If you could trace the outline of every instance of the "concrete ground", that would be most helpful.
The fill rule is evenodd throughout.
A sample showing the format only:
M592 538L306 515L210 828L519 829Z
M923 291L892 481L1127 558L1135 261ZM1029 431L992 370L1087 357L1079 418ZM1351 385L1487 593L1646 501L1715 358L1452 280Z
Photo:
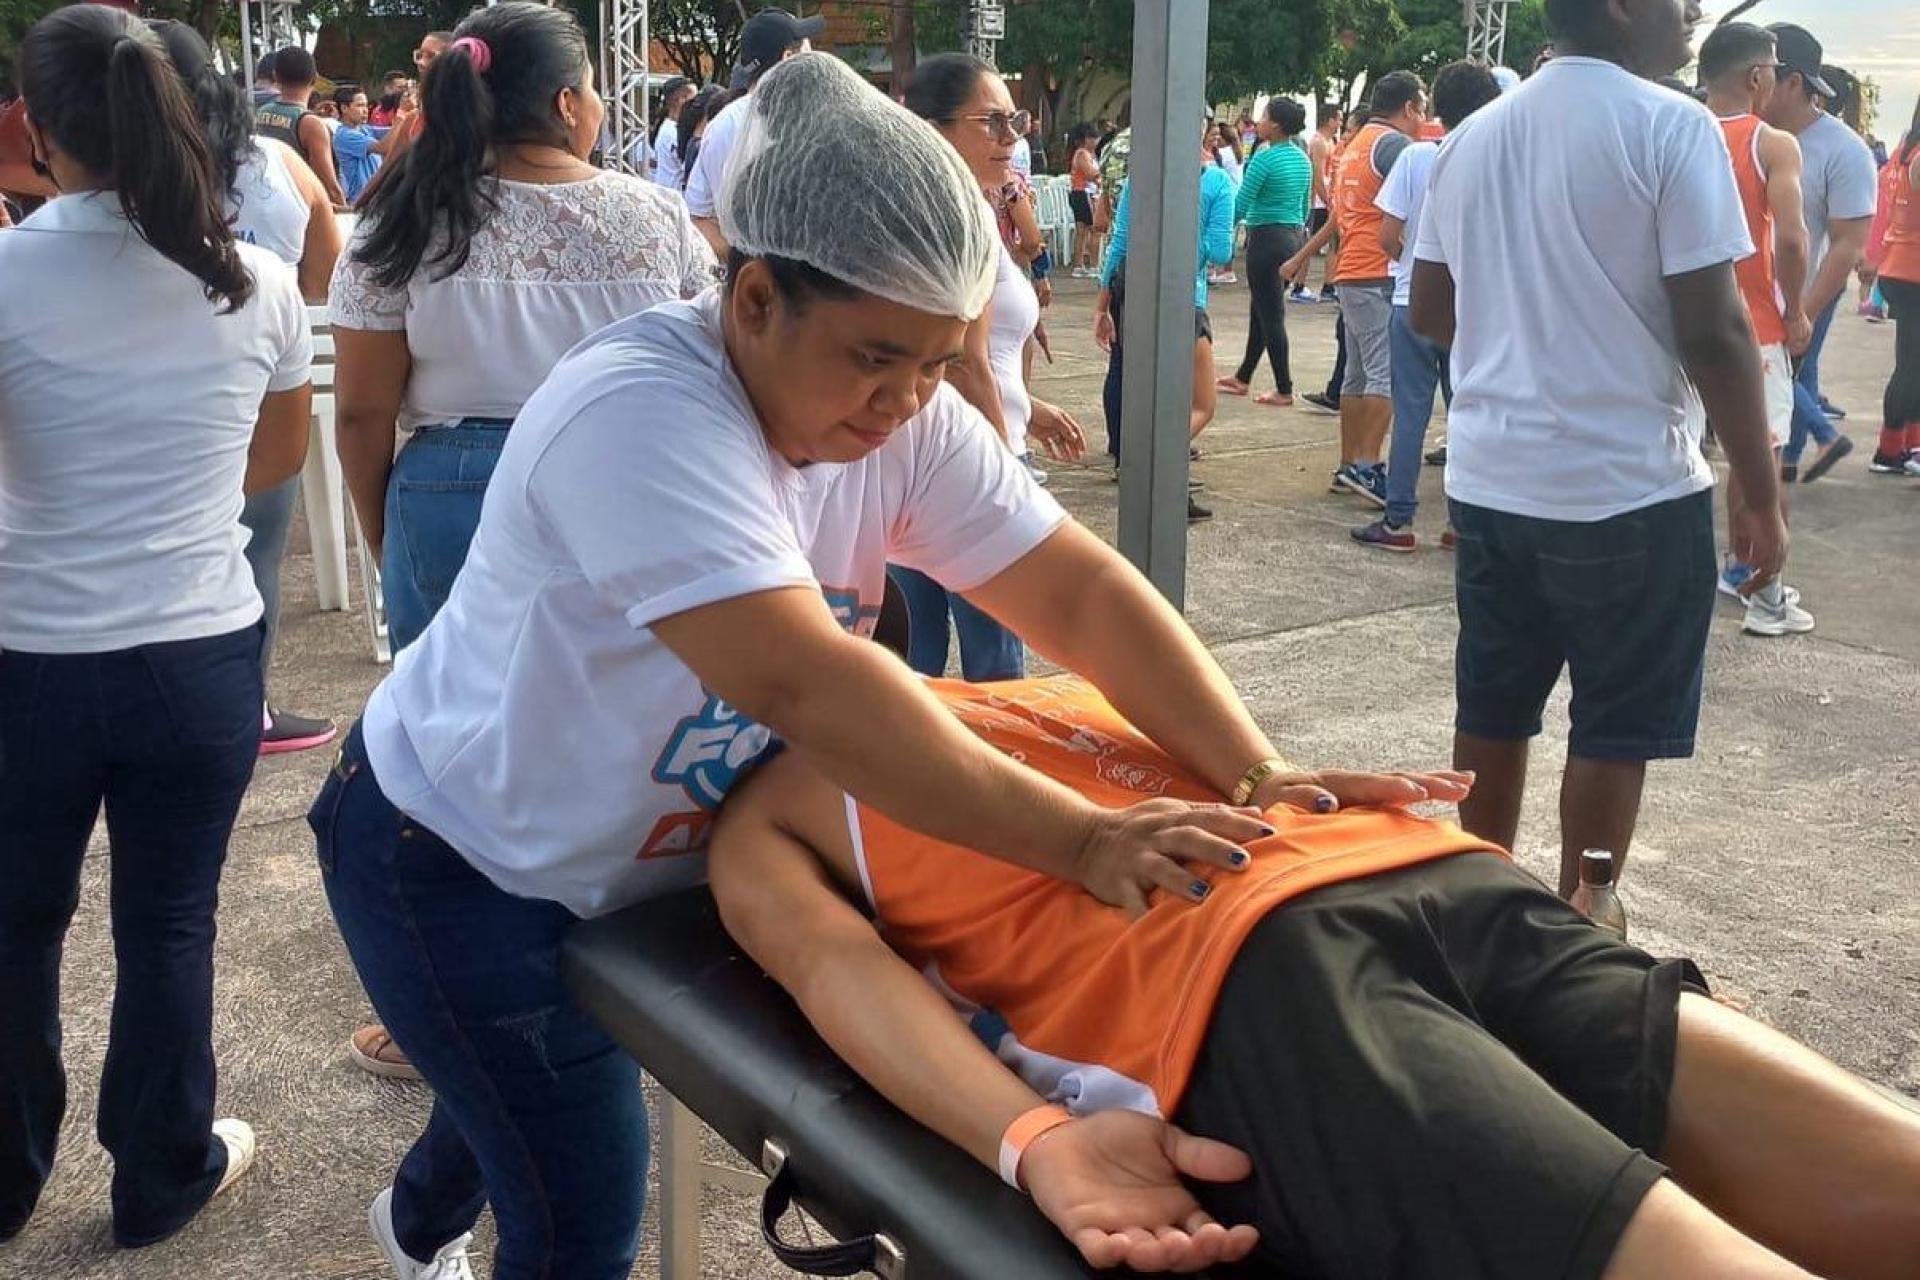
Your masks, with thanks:
M1911 576L1920 500L1912 482L1868 476L1863 469L1891 356L1890 331L1859 322L1848 307L1829 341L1824 375L1862 451L1822 482L1795 490L1792 577L1821 625L1808 637L1764 641L1739 635L1737 610L1724 605L1713 638L1698 757L1654 768L1625 892L1638 942L1695 956L1714 981L1756 1013L1880 1084L1920 1097L1920 839L1911 809L1920 753L1920 613ZM216 1041L223 1073L221 1111L249 1118L260 1132L260 1162L243 1183L175 1239L137 1254L113 1251L106 1231L107 1162L91 1131L112 979L102 859L92 860L68 952L64 1009L72 1098L60 1161L36 1219L0 1256L0 1279L175 1280L253 1276L371 1280L389 1275L366 1234L364 1210L425 1118L425 1090L368 1079L348 1064L342 1046L367 1011L325 908L302 815L332 755L319 751L262 763L232 844L221 923ZM1324 492L1336 456L1332 418L1225 398L1197 469L1219 518L1192 531L1190 615L1281 747L1296 759L1351 767L1441 764L1448 756L1454 628L1449 555L1434 548L1399 557L1353 546L1346 529L1367 515L1354 499ZM359 615L316 612L308 556L298 547L287 563L287 603L274 683L277 703L350 720L378 679ZM1058 362L1040 369L1038 392L1069 407L1099 440L1102 357L1089 341L1090 286L1062 280L1049 319ZM1550 875L1557 847L1554 795L1565 748L1563 686L1540 742L1518 856L1533 870ZM714 1191L706 1207L706 1276L767 1277L786 1274L761 1251L747 1201ZM1052 469L1054 490L1088 526L1111 537L1115 494L1098 459ZM1293 306L1289 318L1301 391L1317 387L1332 363L1332 307ZM1223 352L1237 356L1245 336L1245 286L1217 290L1213 307ZM1440 532L1440 473L1423 476L1422 539ZM657 1274L651 1252L635 1274Z

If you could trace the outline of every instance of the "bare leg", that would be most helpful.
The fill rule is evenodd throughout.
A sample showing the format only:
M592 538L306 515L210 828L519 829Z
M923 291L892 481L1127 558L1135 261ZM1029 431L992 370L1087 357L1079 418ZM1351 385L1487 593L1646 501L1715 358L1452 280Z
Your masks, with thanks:
M1632 1217L1604 1273L1602 1280L1778 1280L1812 1280L1808 1272L1768 1251L1716 1216L1671 1182L1663 1180L1653 1187Z
M1679 1043L1664 1159L1680 1183L1737 1228L1830 1280L1908 1280L1920 1274L1920 1116L1894 1103L1804 1046L1711 1000L1688 994L1681 1001Z
M1360 421L1362 414L1359 396L1342 395L1339 409L1340 465L1344 467L1355 461L1357 456L1355 443L1361 434Z
M1530 743L1527 739L1495 740L1456 731L1453 754L1453 768L1477 774L1472 793L1459 805L1460 823L1469 832L1511 851L1516 836L1525 785Z
M1195 342L1193 361L1193 389L1190 422L1190 439L1195 438L1213 421L1217 408L1216 374L1211 340L1201 339Z
M1579 855L1591 847L1613 852L1616 878L1621 874L1636 826L1647 766L1644 761L1599 760L1570 756L1563 777L1560 798L1562 857L1559 891L1563 897L1570 896L1578 882Z
M1353 443L1355 461L1374 463L1381 461L1386 438L1391 428L1392 414L1391 398L1379 396L1365 396L1357 398L1357 406L1360 414Z

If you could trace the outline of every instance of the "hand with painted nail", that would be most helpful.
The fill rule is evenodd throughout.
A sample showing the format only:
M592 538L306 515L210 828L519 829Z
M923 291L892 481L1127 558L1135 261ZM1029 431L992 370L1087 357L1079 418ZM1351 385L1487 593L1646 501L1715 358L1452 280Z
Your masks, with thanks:
M1328 770L1276 775L1267 779L1255 792L1251 804L1263 811L1275 804L1286 804L1313 812L1328 813L1344 807L1402 808L1425 802L1457 803L1468 795L1475 779L1472 773L1452 771L1374 773L1357 771Z
M1273 833L1255 810L1163 799L1143 802L1124 809L1102 811L1087 836L1076 862L1075 878L1091 895L1136 917L1148 910L1148 897L1156 888L1187 902L1203 902L1211 885L1194 873L1197 866L1242 871L1250 860L1242 845Z

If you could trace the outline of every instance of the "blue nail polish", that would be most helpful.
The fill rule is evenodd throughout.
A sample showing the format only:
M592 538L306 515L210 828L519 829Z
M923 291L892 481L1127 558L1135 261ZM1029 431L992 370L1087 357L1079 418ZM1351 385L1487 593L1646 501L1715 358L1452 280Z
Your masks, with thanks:
M1317 811L1323 813L1329 812L1335 807L1335 802L1333 797L1326 795L1319 796L1314 804Z
M1211 887L1207 882L1200 880L1194 880L1190 886L1190 890L1196 898L1203 898L1207 896L1210 891Z
M1275 828L1269 825L1264 825L1260 828L1262 837L1269 837L1273 836L1277 833Z
M1243 850L1234 850L1230 855L1230 864L1236 867L1244 867L1250 860L1250 855Z

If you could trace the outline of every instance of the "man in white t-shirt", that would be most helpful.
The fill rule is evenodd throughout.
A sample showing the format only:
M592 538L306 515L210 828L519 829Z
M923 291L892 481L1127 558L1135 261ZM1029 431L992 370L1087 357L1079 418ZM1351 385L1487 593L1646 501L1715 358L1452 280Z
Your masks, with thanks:
M1408 317L1415 243L1434 161L1442 143L1424 140L1408 146L1391 169L1374 202L1382 215L1379 237L1394 284L1388 334L1391 354L1393 419L1386 488L1387 506L1381 518L1351 529L1351 537L1362 545L1397 552L1411 552L1418 548L1412 525L1417 506L1417 486L1422 463L1421 448L1432 411L1435 391L1440 388L1451 401L1447 351L1414 332ZM1485 65L1463 60L1444 66L1436 76L1431 95L1435 112L1448 130L1455 129L1473 113L1499 97L1501 88Z
M811 49L810 40L824 29L824 17L802 19L780 8L758 11L742 28L739 56L732 75L731 88L742 93L708 121L686 182L685 198L696 225L724 264L729 249L715 214L727 165L748 112L751 92L763 75L786 59Z
M684 107L698 92L697 86L686 77L672 77L664 86L662 92L663 114L660 122L652 137L651 149L652 165L651 176L656 183L671 190L680 191L682 164L678 138L678 122Z
M1623 859L1633 835L1648 760L1692 755L1714 594L1713 475L1685 421L1684 386L1692 379L1748 496L1733 550L1756 570L1748 592L1775 579L1788 539L1779 507L1759 363L1732 266L1753 251L1722 133L1704 106L1649 82L1690 62L1695 0L1651 0L1622 9L1608 0L1548 0L1559 56L1524 85L1464 123L1437 156L1417 240L1411 319L1420 334L1451 350L1454 379L1446 485L1458 540L1455 764L1479 776L1460 818L1475 833L1510 848L1517 832L1530 740L1563 666L1572 676L1571 736L1561 795L1563 893L1574 888L1581 850L1602 847Z

